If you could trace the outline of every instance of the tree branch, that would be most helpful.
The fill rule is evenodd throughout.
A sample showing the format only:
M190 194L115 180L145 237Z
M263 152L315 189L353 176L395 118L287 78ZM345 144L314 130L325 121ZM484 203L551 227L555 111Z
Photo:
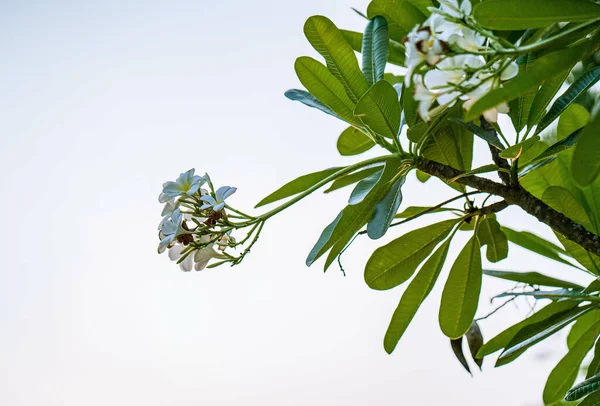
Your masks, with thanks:
M490 144L488 144L492 158L493 162L499 167L510 171L511 167L507 160L500 157L500 152L497 148ZM492 125L482 117L480 119L480 124L482 129L488 132L490 136L500 142L496 132ZM510 174L502 171L497 171L500 178L505 185L509 185L511 183L511 179Z
M600 255L600 237L589 231L579 224L549 206L529 193L521 185L506 185L472 175L460 178L455 181L478 190L505 198L505 203L518 206L568 239L594 254ZM431 175L448 181L462 175L464 172L431 160L422 157L417 160L416 168Z

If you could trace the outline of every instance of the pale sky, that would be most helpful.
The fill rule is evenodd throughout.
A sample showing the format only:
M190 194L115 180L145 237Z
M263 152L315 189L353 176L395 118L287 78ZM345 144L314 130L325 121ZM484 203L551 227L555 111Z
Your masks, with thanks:
M344 257L347 278L334 265L324 275L321 261L307 269L304 259L322 230L343 206L350 191L315 195L269 222L253 252L240 266L185 273L156 251L161 205L156 201L163 182L192 167L210 173L215 183L239 188L230 203L249 212L257 201L287 181L307 172L356 161L338 156L334 143L345 125L331 117L283 98L284 90L300 86L292 67L296 56L317 56L301 33L304 20L312 14L325 14L341 27L362 31L365 22L348 8L366 9L367 1L198 1L25 1L0 3L0 130L1 212L5 215L0 250L4 265L0 274L0 404L9 406L234 405L541 405L541 391L548 373L565 351L564 332L507 366L495 370L490 359L473 379L460 366L438 326L437 313L442 282L436 287L392 356L386 354L381 341L404 287L385 292L371 291L363 281L363 268L372 250L416 225L392 231L381 241L358 240ZM552 275L586 281L572 270L513 247L510 258L494 267L500 269L542 270ZM434 181L424 186L412 179L405 186L405 206L440 202L453 193ZM527 315L527 307L509 307L481 325L486 338ZM517 229L534 228L547 237L551 232L513 207L498 215L501 222ZM512 285L484 278L480 315L489 311L488 298ZM479 147L477 160L488 160L486 150ZM455 256L465 234L452 247Z

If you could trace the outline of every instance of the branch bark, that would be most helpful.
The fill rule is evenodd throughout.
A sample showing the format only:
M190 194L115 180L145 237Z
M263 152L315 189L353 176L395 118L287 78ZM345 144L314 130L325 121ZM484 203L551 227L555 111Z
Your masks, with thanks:
M483 178L472 175L457 179L456 182L469 186L480 191L502 197L507 204L519 206L523 210L549 226L555 231L592 253L600 256L600 237L589 231L531 194L520 185L502 184ZM445 180L453 179L459 176L464 172L443 164L423 158L419 158L416 167L421 171Z
M511 167L507 160L500 157L500 151L495 147L488 143L493 162L499 167L510 171ZM488 132L490 136L494 138L499 142L499 139L495 130L491 124L482 117L480 119L481 128ZM502 171L498 171L498 175L502 181L505 185L509 185L511 183L511 179L510 174Z

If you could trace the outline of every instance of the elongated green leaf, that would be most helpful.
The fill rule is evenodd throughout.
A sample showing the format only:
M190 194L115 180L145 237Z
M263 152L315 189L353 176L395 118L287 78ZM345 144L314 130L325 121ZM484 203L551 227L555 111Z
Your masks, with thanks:
M353 184L365 178L382 169L383 169L383 165L378 165L371 167L357 171L347 175L342 176L338 178L333 182L329 188L324 191L324 193L328 193Z
M389 37L386 19L378 15L374 19L370 20L366 27L362 44L362 69L368 84L370 86L383 79L383 76L388 56L388 49Z
M506 280L529 284L530 285L536 285L553 287L557 287L577 289L583 289L583 287L577 284L548 276L535 272L515 272L495 270L485 270L482 272L486 275Z
M600 392L595 392L586 397L583 401L578 404L577 406L600 406Z
M591 70L582 76L567 89L564 94L555 101L550 110L540 121L536 129L536 134L538 134L560 116L562 112L582 94L597 82L600 78L600 67ZM600 9L600 4L596 6Z
M560 89L570 72L570 67L563 71L544 81L543 83L537 92L531 106L527 122L528 128L531 128L538 123L545 114L547 108L556 94Z
M600 332L600 324L596 323L587 331L582 336L574 345L572 349L563 357L552 371L546 383L543 394L543 399L546 404L551 404L562 400L575 381L584 358L594 344ZM572 393L568 400L574 400L584 396L592 391L593 384L581 387L581 385Z
M431 213L452 212L460 212L460 210L451 208L438 208L432 209L431 207L417 206L408 207L400 213L396 214L395 218L410 218L425 212Z
M465 369L471 376L472 374L470 370L469 365L465 357L463 350L463 338L462 336L460 337L455 339L451 339L450 341L453 352L458 360Z
M371 19L378 15L385 17L388 23L390 32L390 37L402 44L408 32L414 27L422 22L426 19L425 15L409 1L405 0L372 0L367 9L367 16Z
M496 366L506 365L514 360L532 346L554 334L592 309L592 307L588 307L576 308L555 314L537 323L528 325L519 331L507 345L496 362Z
M517 133L519 133L525 126L530 113L531 107L537 93L538 88L533 88L528 91L523 93L518 97L509 103L509 116ZM533 54L519 56L516 61L519 67L519 74L522 74L527 71L534 58Z
M567 239L563 236L556 232L555 234L561 243L572 258L580 264L587 270L597 275L600 275L600 257L596 255L589 252L579 245Z
M399 66L405 66L405 53L406 51L404 45L396 41L390 40L388 44L388 63L393 64ZM358 32L351 31L345 30L340 30L344 36L347 42L349 43L353 50L360 53L362 49L363 34Z
M599 302L600 298L596 295L590 295L584 292L568 289L557 289L552 291L545 291L539 290L523 292L506 292L495 296L496 298L520 296L529 296L538 299L548 299L555 300L564 299L582 302L586 301Z
M539 136L534 136L523 141L517 144L511 146L504 150L500 152L500 157L507 159L516 159L518 158L535 144L540 139Z
M558 246L543 238L529 232L521 231L516 231L506 227L502 227L502 229L509 241L526 249L538 254L562 263L573 266L575 266L560 256L561 255L570 256L565 250Z
M551 207L589 230L592 229L592 224L585 210L570 191L560 186L550 186L544 193L541 199Z
M450 182L455 182L460 179L466 177L478 174L493 172L495 172L502 169L497 166L498 165L492 164L488 164L482 166L463 173L451 179Z
M398 160L387 161L380 179L377 184L359 204L351 205L346 206L337 217L323 232L315 245L309 254L306 261L308 267L321 256L334 246L341 251L340 245L350 240L355 233L368 222L374 211L375 203L382 199L388 191L391 186L389 181L397 171L400 161ZM332 262L331 256L326 263L326 269Z
M415 126L419 120L418 112L418 108L419 102L414 99L415 88L414 83L409 87L403 86L402 97L405 121L409 128Z
M578 130L567 137L555 143L533 159L532 162L540 162L548 159L553 157L559 153L567 150L574 146L577 141L579 134Z
M597 340L594 350L594 355L592 361L591 361L586 374L586 379L591 377L599 373L600 371L600 340Z
M287 98L294 101L298 101L308 106L322 111L327 114L331 115L337 118L341 118L328 107L322 103L312 95L310 93L303 90L295 89L291 89L283 93Z
M553 157L550 157L535 161L530 164L528 164L520 169L519 170L519 178L520 178L528 174L532 171L545 166L546 165L552 162L556 159L556 156L551 156Z
M295 70L299 79L309 92L315 96L320 101L336 113L341 118L351 124L361 126L360 120L356 119L353 114L354 104L346 94L342 84L328 71L326 67L319 62L309 57L299 57L295 63Z
M508 102L529 90L536 88L546 80L571 67L581 58L586 50L587 44L584 44L557 51L544 55L531 64L531 67L524 73L507 82L503 87L493 90L473 104L466 114L465 121L470 121L478 117L484 112L504 102Z
M394 182L390 189L383 199L377 202L373 216L367 225L367 235L372 239L379 239L386 233L398 210L403 198L401 189L407 177L403 176Z
M420 306L432 290L442 269L444 263L446 259L450 244L450 240L447 240L431 255L418 272L405 291L392 317L391 321L384 338L384 347L387 353L392 353Z
M381 80L368 89L368 90L358 102L354 111L354 115L360 118L363 123L368 126L375 132L381 135L392 139L398 135L400 124L401 108L398 99L398 94L391 84L385 80Z
M591 311L578 319L571 328L567 337L567 344L569 349L573 348L576 343L585 333L590 328L595 324L600 323L600 310L596 309Z
M574 103L569 105L559 117L557 129L557 140L563 140L567 138L575 132L585 126L590 122L590 112L584 107L578 103Z
M500 225L495 218L495 216L489 215L485 215L481 221L477 230L477 237L479 240L481 246L487 246L486 255L487 259L491 262L498 262L504 259L508 256L508 241L506 236L500 227Z
M596 391L600 390L600 373L587 379L570 389L565 396L565 400L570 401L574 401L582 398Z
M472 133L485 141L489 144L501 150L505 149L505 147L502 143L498 138L498 137L491 134L487 131L480 127L472 123L464 121L456 117L452 117L448 119L463 126Z
M575 147L572 164L572 173L577 182L584 186L590 185L596 179L600 173L600 114L598 114L589 125L584 128L581 133L576 147Z
M554 302L549 304L524 320L508 328L483 345L483 346L478 352L478 357L484 357L508 346L510 342L514 339L517 334L527 326L533 325L548 319L564 312L572 309L577 306L576 302L563 301L561 302Z
M467 332L473 321L477 309L482 279L482 267L479 241L476 237L472 237L457 257L452 267L448 278L444 287L439 313L439 321L442 332L449 338L458 338Z
M396 287L410 278L418 266L431 252L440 241L447 236L458 220L448 220L434 224L409 232L387 244L375 250L367 262L365 270L365 280L368 286L377 290L384 290Z
M338 28L327 17L321 16L312 16L306 22L304 26L304 31L305 35L315 50L323 56L329 70L343 85L348 95L353 102L357 102L368 89L369 86L360 69L354 52Z
M348 156L357 155L365 152L372 148L376 143L367 135L363 132L353 127L349 127L342 132L337 141L337 148L340 154L344 156Z
M380 170L380 171L375 173L360 181L356 186L352 192L349 198L348 203L350 205L355 205L361 203L369 194L375 187L382 177L385 170L385 167Z
M344 167L334 167L302 176L286 184L260 201L255 207L259 207L300 193L306 190L342 169Z
M472 357L474 361L478 366L480 370L483 363L483 358L478 358L477 354L483 345L483 336L479 327L477 321L474 321L469 329L466 334L468 344Z
M591 2L585 1L561 0L487 0L475 6L473 12L474 18L483 26L490 29L505 30L520 30L544 27L551 24L561 22L580 22L597 18L600 13L600 6Z

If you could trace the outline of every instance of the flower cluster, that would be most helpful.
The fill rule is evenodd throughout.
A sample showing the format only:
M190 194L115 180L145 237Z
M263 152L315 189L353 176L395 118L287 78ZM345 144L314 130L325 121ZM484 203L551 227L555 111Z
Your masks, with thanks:
M463 106L466 110L474 103L492 90L500 86L503 82L516 76L518 72L517 64L508 57L494 54L492 47L494 39L484 30L480 28L470 15L472 6L469 0L440 0L440 8L430 8L431 16L420 26L415 27L405 39L407 71L405 78L405 86L411 86L414 82L415 100L419 102L418 112L423 120L428 121L436 114L460 101L464 102ZM498 113L508 113L508 106L503 103L483 113L487 121L496 122L498 118Z
M226 252L227 248L234 248L238 245L231 235L232 230L241 227L230 220L231 216L248 220L251 216L240 216L235 209L233 214L227 214L225 200L237 190L233 187L224 186L215 190L208 174L201 176L195 175L195 169L191 169L177 177L177 181L171 181L164 183L162 192L159 196L159 202L165 204L161 214L163 218L158 226L160 242L158 246L158 252L163 254L167 249L170 260L177 261L183 271L190 271L194 268L199 271L205 268L212 259L221 260L217 264L234 261L239 259Z

